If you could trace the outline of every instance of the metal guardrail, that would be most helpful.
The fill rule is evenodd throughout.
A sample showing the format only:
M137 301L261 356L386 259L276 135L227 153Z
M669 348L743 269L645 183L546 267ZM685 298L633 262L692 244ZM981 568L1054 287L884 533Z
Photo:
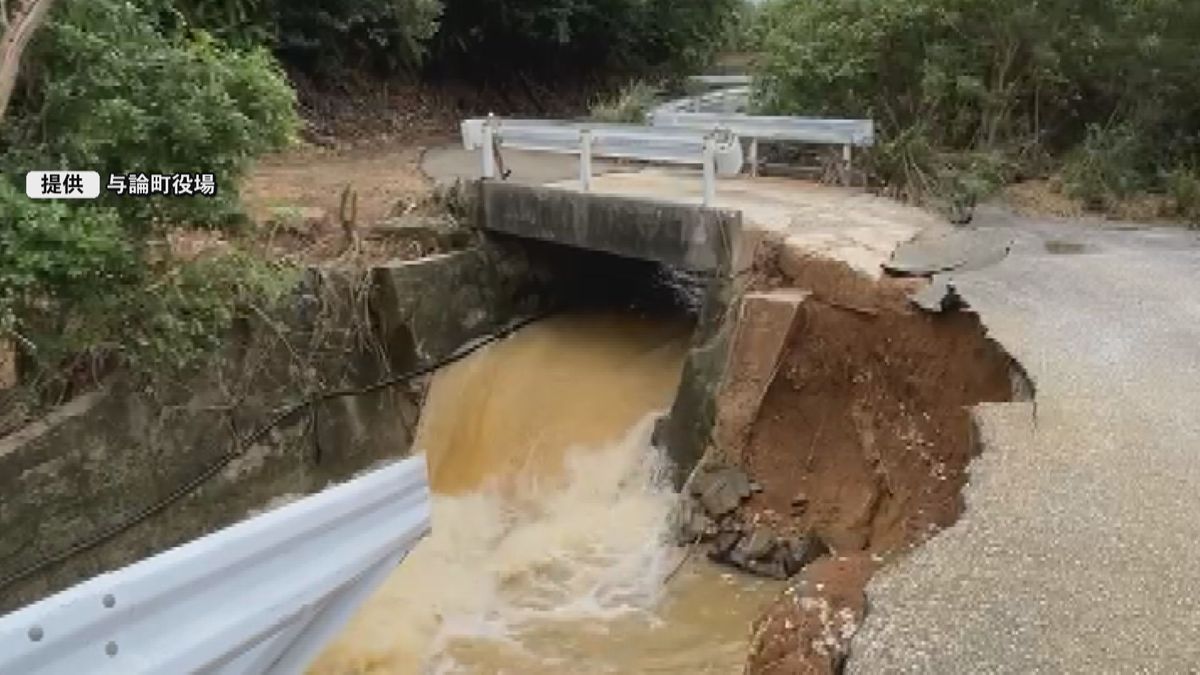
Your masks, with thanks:
M782 116L764 116L730 113L671 111L660 109L653 113L650 121L653 126L661 128L683 128L701 130L727 130L741 137L750 139L749 161L752 173L757 174L759 140L781 140L838 145L842 146L847 179L851 170L853 147L873 146L875 135L873 120L834 119Z
M505 147L580 155L580 181L585 192L591 188L591 157L596 156L704 166L704 205L710 205L715 197L715 177L739 175L745 162L740 138L748 138L751 175L758 175L759 140L784 141L841 145L845 179L849 185L853 167L853 148L873 145L875 137L874 121L866 120L751 115L743 112L749 105L750 86L735 86L658 105L649 115L649 126L489 117L465 120L462 124L463 144L468 150L481 149L483 177L494 178L500 150ZM748 83L747 76L693 76L692 81L715 85Z
M747 75L696 75L694 76L689 76L688 80L694 83L709 86L721 86L726 87L743 86L747 86L751 84L752 80L751 76Z
M25 675L106 674L118 675L207 672L235 675L301 673L429 528L430 508L425 461L413 457L124 568L95 578L0 619L0 672Z
M696 112L657 112L652 115L651 124L657 127L705 130L726 129L741 137L769 140L790 140L813 143L822 143L863 147L874 144L874 123L870 120L836 119L784 116L767 116L740 114Z
M726 130L702 130L683 128L659 128L635 125L499 118L467 119L460 125L464 147L469 150L480 150L483 178L496 177L496 161L500 150L506 148L580 155L580 184L585 191L590 190L592 181L592 157L601 157L698 166L703 167L704 181L703 203L710 206L715 199L715 180L717 175L733 176L740 173L744 163L743 148L735 135Z
M750 90L748 86L735 87L722 89L700 95L684 98L666 103L655 108L650 115L651 119L660 114L691 112L712 112L728 114L742 112L749 106Z

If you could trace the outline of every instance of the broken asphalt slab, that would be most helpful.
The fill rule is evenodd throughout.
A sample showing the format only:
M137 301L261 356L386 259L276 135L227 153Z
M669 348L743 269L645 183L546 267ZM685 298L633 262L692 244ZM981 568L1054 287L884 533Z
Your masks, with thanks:
M1029 403L985 405L977 413L984 448L965 490L967 509L959 522L877 575L867 589L872 609L853 644L848 673L1005 673L1194 672L1200 658L1200 534L1200 519L1195 518L1200 478L1200 235L1180 229L1106 230L1063 222L1013 219L993 230L960 236L983 236L980 249L994 251L994 242L1012 239L1009 255L991 265L954 272L954 284L964 301L1037 384L1036 417ZM954 253L925 261L923 271L967 257ZM915 259L901 256L915 270Z
M884 263L884 268L888 273L898 276L928 276L953 271L966 271L980 269L996 264L1007 256L1013 242L1011 234L1005 230L972 229L943 230L916 238L897 247L890 260Z

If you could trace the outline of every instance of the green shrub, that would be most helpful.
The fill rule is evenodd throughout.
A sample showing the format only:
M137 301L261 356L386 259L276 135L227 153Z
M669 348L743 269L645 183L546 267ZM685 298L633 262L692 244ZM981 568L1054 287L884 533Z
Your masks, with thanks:
M71 208L61 203L32 201L6 180L0 178L0 330L23 330L22 321L32 316L59 313L72 304L90 301L111 292L114 288L131 286L139 275L135 247L122 227L116 211L106 208Z
M493 0L485 3L472 0L445 0L438 30L431 43L431 57L437 70L470 77L512 80L515 76L575 76L581 73L642 70L650 67L695 68L705 63L728 40L727 26L735 19L740 0L700 0L686 3L673 0Z
M471 78L513 81L522 78L641 69L658 66L694 68L732 40L730 28L744 11L741 0L701 0L695 3L672 0L506 0L346 0L148 0L166 6L156 13L168 24L206 30L237 45L266 44L287 64L331 80L349 71L414 72L426 64L439 73Z
M193 367L224 345L234 320L258 308L265 316L299 279L292 268L264 261L252 255L234 250L192 261L168 264L151 282L137 287L120 300L122 308L100 306L103 311L139 317L136 323L112 327L122 346L122 360L136 371L149 373L174 372Z
M342 70L369 68L382 72L413 71L423 63L428 40L435 34L442 9L441 0L308 0L302 3L291 0L271 0L267 3L274 6L276 52L286 61L312 71L322 71L326 74L341 74Z
M880 166L895 169L880 178L889 181L922 176L906 158L915 140L903 138L901 148L887 148L890 139L908 137L917 129L929 147L940 151L1002 153L1022 160L1062 154L1083 143L1070 168L1078 190L1102 202L1144 179L1153 182L1175 155L1193 155L1200 146L1200 79L1195 77L1195 64L1200 57L1200 4L1191 0L1060 0L1035 5L1022 0L771 0L762 8L758 30L763 48L755 91L755 106L770 113L873 118L882 141ZM1098 138L1093 128L1127 128L1140 142L1136 179L1109 159L1130 152L1125 139ZM899 191L923 192L922 187L903 187Z
M192 261L165 260L150 265L144 246L138 245L121 223L117 210L100 206L78 206L30 200L7 181L0 178L0 336L15 337L22 350L22 382L40 391L62 392L74 375L74 362L96 360L124 363L137 375L170 375L198 364L224 342L234 319L250 305L271 307L296 281L291 270L236 251Z
M590 108L590 117L596 121L611 123L629 123L640 124L644 122L658 94L658 89L641 80L630 83L621 88L616 94L596 101Z
M1143 167L1145 150L1138 131L1130 125L1118 125L1110 128L1090 127L1086 139L1068 155L1063 168L1063 183L1067 194L1082 201L1087 209L1104 210L1148 186Z
M0 167L13 172L56 168L99 171L104 181L109 174L150 173L213 173L217 179L217 198L152 198L108 197L106 203L118 209L127 223L145 226L158 222L193 224L227 222L237 214L238 180L251 158L288 143L297 127L293 93L270 55L262 50L236 51L200 33L186 39L164 33L137 5L117 0L66 1L43 29L27 59L26 84L6 123L4 140L9 146Z
M164 6L156 13L165 25L179 29L207 31L227 42L241 47L268 46L289 64L330 77L340 76L348 69L371 68L384 73L414 69L421 65L429 38L434 34L442 7L441 0L307 0L303 2L283 0L150 0Z
M1168 174L1166 181L1167 193L1174 211L1174 216L1183 218L1191 227L1200 227L1200 172L1192 169L1178 168Z

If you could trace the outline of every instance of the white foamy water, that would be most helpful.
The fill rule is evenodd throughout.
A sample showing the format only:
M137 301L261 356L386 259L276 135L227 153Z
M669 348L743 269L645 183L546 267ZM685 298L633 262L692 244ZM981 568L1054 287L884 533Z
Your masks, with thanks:
M566 317L538 324L440 374L432 387L417 443L428 455L434 489L433 529L357 615L340 639L318 660L313 673L487 673L739 673L751 620L776 587L762 582L732 582L703 562L692 561L667 584L681 554L667 543L666 522L674 497L663 475L664 460L649 443L656 411L667 407L676 386L686 346L686 327L613 316Z

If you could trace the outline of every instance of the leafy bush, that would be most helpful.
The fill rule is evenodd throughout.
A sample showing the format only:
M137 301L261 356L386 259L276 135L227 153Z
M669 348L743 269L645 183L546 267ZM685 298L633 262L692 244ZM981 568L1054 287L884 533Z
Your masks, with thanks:
M140 318L136 322L125 325L112 325L111 329L119 336L124 362L141 372L173 372L193 367L224 344L235 319L257 308L265 315L299 281L292 268L267 262L248 254L235 250L193 261L168 263L151 282L137 287L120 300L120 310L109 303L105 310Z
M728 17L725 22L722 49L737 52L755 51L760 47L764 22L763 17L764 5L754 0L742 0L730 9Z
M614 123L633 123L640 124L646 122L646 117L656 98L659 90L641 80L630 83L621 88L616 94L596 101L590 108L590 115L592 119L603 122Z
M166 260L154 265L147 264L145 247L139 246L120 223L119 214L111 208L90 206L73 207L53 202L33 202L6 181L0 179L0 336L17 336L26 364L23 380L53 389L71 375L70 360L101 355L133 367L134 373L167 374L193 366L222 344L234 319L249 305L271 307L296 281L289 268L273 265L236 251L193 261Z
M23 317L46 313L57 314L67 304L88 301L109 292L115 287L130 285L137 276L135 248L113 210L104 208L72 209L59 202L33 202L5 180L0 180L0 329L20 330Z
M1191 169L1179 168L1169 173L1166 180L1167 192L1174 210L1173 215L1185 219L1192 227L1200 227L1200 172Z
M384 72L416 69L423 61L426 51L426 44L436 31L443 4L438 0L360 0L354 3L343 0L311 0L304 2L289 0L274 0L276 21L275 48L282 59L312 71L322 69L327 73L336 73L342 69L367 67Z
M302 3L280 0L153 0L164 4L158 15L166 24L176 28L207 31L228 42L242 47L264 45L272 49L289 64L330 76L340 76L346 69L369 67L385 72L419 67L425 54L425 44L436 30L443 3L439 0L310 0Z
M79 362L127 363L147 373L193 364L224 337L235 312L251 293L266 293L260 264L240 257L217 269L212 262L158 261L149 254L163 224L223 223L238 211L237 182L250 158L288 142L296 125L292 93L270 54L260 49L234 50L201 33L172 33L154 20L155 5L109 0L68 1L60 3L28 52L19 93L0 133L0 169L16 177L30 169L96 170L102 175L136 173L213 173L218 185L217 198L141 198L107 195L97 202L78 204L31 201L6 178L0 180L0 333L20 345L22 381L40 391L66 392L77 379Z
M1069 154L1063 168L1063 181L1067 194L1083 201L1086 207L1096 210L1106 209L1123 199L1146 187L1145 175L1142 171L1144 152L1142 141L1136 129L1129 125L1119 125L1111 128L1090 127L1086 140Z
M151 0L168 5L157 13L169 24L205 30L238 45L266 44L287 64L331 79L348 70L403 71L414 72L427 63L437 73L474 78L512 80L518 76L541 77L597 70L631 70L658 66L693 67L730 42L730 27L744 10L742 0L705 0L683 3L672 0L489 0L313 0L307 3L278 0Z
M1171 155L1193 156L1200 147L1200 85L1193 68L1200 56L1200 4L1190 0L1059 0L1034 4L1021 0L772 0L763 8L758 29L764 49L755 98L760 109L775 113L870 117L877 121L884 143L920 132L929 148L948 151L1002 152L1014 157L1041 157L1032 147L1060 155L1082 142L1074 179L1085 190L1123 190L1130 181L1105 169L1101 160L1128 150L1096 137L1091 127L1131 129L1144 153L1134 170L1152 178L1178 159ZM904 170L918 156L884 148L882 165ZM885 181L903 180L908 173L902 170L883 175ZM918 174L936 173L939 167L926 164Z
M3 168L17 173L33 169L63 168L95 170L102 174L153 173L214 173L219 190L215 199L113 197L106 202L119 210L128 223L146 225L156 222L214 223L228 221L237 211L237 183L250 158L288 143L297 125L294 96L271 56L263 50L236 51L200 33L186 39L162 32L137 5L117 0L91 0L64 3L42 31L28 58L24 91L6 120Z
M486 78L512 79L515 74L538 76L606 70L631 70L659 66L686 68L705 62L728 37L725 28L737 11L739 0L701 0L693 3L674 0L546 0L538 3L525 0L496 0L484 3L467 0L444 0L444 11L430 50L437 69L442 72Z

